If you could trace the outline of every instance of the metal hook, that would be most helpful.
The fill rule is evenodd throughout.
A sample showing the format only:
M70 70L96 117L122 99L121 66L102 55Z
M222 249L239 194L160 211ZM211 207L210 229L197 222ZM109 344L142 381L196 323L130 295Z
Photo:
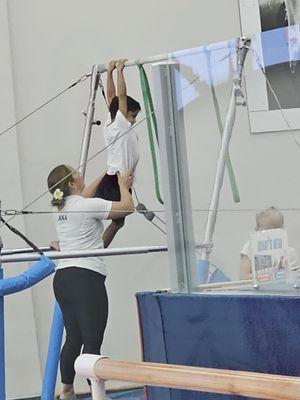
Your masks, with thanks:
M101 121L99 120L95 120L91 123L94 125L99 125L97 126L101 125ZM82 109L82 113L86 118L87 114L84 110L83 111Z

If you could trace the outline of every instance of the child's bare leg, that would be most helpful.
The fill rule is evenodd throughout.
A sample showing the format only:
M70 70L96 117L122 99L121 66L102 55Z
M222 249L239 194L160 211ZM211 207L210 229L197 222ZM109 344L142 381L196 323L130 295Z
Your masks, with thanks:
M110 244L114 238L117 232L123 227L125 222L125 218L119 218L121 219L113 220L112 220L111 224L108 226L102 236L103 244L104 244L104 248L107 248Z

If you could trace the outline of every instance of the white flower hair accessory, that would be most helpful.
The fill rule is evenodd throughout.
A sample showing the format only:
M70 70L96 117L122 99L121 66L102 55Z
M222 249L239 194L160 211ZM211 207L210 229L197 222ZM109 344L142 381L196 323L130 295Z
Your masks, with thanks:
M62 191L58 188L54 191L53 196L53 198L56 200L62 200L64 196L64 192Z

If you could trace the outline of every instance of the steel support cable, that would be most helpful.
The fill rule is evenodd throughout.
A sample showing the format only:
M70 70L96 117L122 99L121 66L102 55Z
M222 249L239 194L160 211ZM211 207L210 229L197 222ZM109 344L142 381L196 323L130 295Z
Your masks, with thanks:
M12 232L18 236L30 246L33 250L41 255L43 255L44 254L42 250L40 250L38 246L37 246L31 241L22 233L19 230L12 226L1 216L0 218L3 225L4 225Z
M7 216L28 215L45 215L50 214L52 215L57 213L58 214L62 212L60 211L54 211L40 210L36 211L34 210L26 211L11 209L3 210L5 209L0 209L0 212ZM69 211L63 211L64 214L77 214L86 213L84 214L94 213L94 211L86 210L87 211L79 210L71 210ZM163 213L166 211L162 210L153 210L139 211L135 210L132 212L141 213L147 212L149 211L155 213ZM128 212L131 210L117 210L117 209L114 211L119 212Z
M32 211L4 210L1 209L0 212L1 212L6 215L11 215L15 216L23 214L28 215L29 215L52 214L56 212L50 211L44 211L36 212ZM166 233L164 230L151 220L148 219L153 225L163 233L166 235ZM68 211L64 212L67 214L82 213L88 213L88 211L82 211L78 210L80 211ZM155 214L155 217L165 225L167 224L159 217ZM164 212L164 210L156 210L155 212ZM154 212L146 209L145 213L149 212ZM140 213L144 213L143 211L136 211L134 212ZM32 242L27 242L30 246L34 248L30 243ZM4 224L8 224L7 223L3 221Z
M80 169L82 167L81 166L85 165L102 153L113 144L123 137L125 135L129 133L148 118L147 114L144 118L139 121L133 126L132 126L125 132L118 137L110 143L102 148L92 156L86 160L86 161L75 168L76 171ZM52 189L58 185L60 183L73 174L73 171L72 171L54 185L42 193L31 201L24 207L20 210L20 213L23 213L25 210L44 196ZM15 214L5 222L9 222L17 216L19 214ZM0 229L3 228L1 224Z
M134 187L133 186L133 191L134 193L138 204L137 205L135 208L135 212L143 214L145 218L159 229L164 233L166 234L166 232L164 231L157 225L153 222L154 217L156 217L159 221L165 225L166 225L162 218L161 218L155 213L160 212L164 212L164 210L151 210L147 209L145 205L139 201L139 199L136 191Z
M109 104L106 96L104 87L101 77L101 76L100 74L99 81L99 87L101 91L103 97L105 101L108 111L109 111Z
M67 91L69 90L78 84L86 80L90 75L91 74L87 74L85 75L84 75L75 82L60 92L50 99L43 103L35 109L13 124L0 133L0 137L2 136L15 127L25 120L38 111L56 99Z
M48 211L44 210L34 211L26 211L11 209L0 209L0 212L7 216L16 216L24 214L27 215L43 215L59 213L59 211ZM258 212L264 210L261 208L256 208L234 209L225 209L219 208L215 210L222 212L227 212L240 213L249 212L253 213L254 212ZM280 210L284 212L300 212L300 208L284 208L280 207ZM89 213L93 213L93 211L87 211L76 210L72 211L66 211L63 213L68 214ZM200 209L192 209L191 212L207 212L212 209L202 208ZM164 210L152 209L154 210L146 210L155 213L164 213ZM143 211L135 211L133 212L143 213ZM128 210L115 210L118 211L130 211ZM165 225L165 221L160 221L163 222Z
M296 138L291 126L284 112L277 95L274 90L264 70L264 69L259 60L259 56L254 48L250 47L250 49L252 52L256 62L265 79L268 86L278 106L283 119L287 126L290 134L291 134L295 143L300 150L300 145L297 139Z

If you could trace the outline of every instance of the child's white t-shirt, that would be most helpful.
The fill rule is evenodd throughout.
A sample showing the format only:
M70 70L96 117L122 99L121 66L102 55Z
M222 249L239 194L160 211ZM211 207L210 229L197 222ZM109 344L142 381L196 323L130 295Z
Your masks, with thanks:
M60 247L61 251L87 250L102 249L103 245L102 236L104 228L102 220L107 219L112 206L112 202L99 198L85 198L79 195L71 195L66 198L65 205L63 209L53 214L55 222L58 239L60 242ZM92 270L104 275L108 274L102 257L83 257L85 258L64 259L60 260L58 264L57 269L75 266Z
M106 146L108 146L107 169L107 174L112 175L116 174L118 172L123 173L130 170L134 174L139 159L138 138L136 131L132 127L131 123L126 119L119 109L113 122L111 120L110 113L103 129L103 133Z

